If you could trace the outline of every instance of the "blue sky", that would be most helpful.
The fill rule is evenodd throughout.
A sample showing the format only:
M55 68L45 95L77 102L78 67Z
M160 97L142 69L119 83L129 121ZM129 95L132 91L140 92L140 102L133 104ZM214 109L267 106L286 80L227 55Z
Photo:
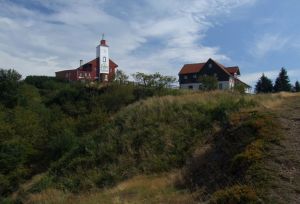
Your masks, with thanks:
M95 49L103 32L110 46L110 56L128 75L139 71L148 73L159 72L163 74L176 76L183 64L203 62L209 58L213 58L226 66L238 65L241 70L241 79L253 86L262 73L275 80L281 67L286 67L292 83L300 79L300 0L294 0L174 0L121 0L10 0L0 0L0 67L17 69L23 76L30 75L54 75L55 71L77 67L80 59L87 61L96 57Z

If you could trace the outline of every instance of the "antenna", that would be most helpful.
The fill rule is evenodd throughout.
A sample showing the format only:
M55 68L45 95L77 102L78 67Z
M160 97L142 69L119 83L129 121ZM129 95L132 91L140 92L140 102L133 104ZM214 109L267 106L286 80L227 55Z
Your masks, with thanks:
M104 40L104 33L102 33L102 40Z

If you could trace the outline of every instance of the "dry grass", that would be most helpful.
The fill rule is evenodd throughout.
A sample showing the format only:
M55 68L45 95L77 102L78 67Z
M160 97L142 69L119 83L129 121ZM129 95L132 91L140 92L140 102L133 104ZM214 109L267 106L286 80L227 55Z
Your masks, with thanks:
M54 189L48 189L40 193L36 194L31 194L26 203L31 204L71 204L75 203L82 204L97 204L101 203L108 204L123 204L128 203L132 204L135 203L140 204L147 203L184 203L196 203L193 198L192 194L182 191L177 190L173 187L173 183L178 174L177 172L173 172L169 173L166 173L154 176L144 176L140 175L128 180L121 183L113 188L100 191L91 192L83 194L76 195L69 193L65 193L61 191Z
M252 98L264 107L270 109L276 109L280 107L284 101L285 100L290 97L300 96L300 93L299 93L281 92L280 93L268 94L258 94L250 97Z

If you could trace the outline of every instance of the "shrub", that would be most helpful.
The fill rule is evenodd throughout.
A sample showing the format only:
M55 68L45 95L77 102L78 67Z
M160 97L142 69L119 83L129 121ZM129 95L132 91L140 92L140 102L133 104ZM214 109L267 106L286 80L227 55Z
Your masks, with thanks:
M211 204L238 204L251 203L253 204L258 203L262 203L258 197L255 191L251 187L242 185L243 186L236 185L235 186L229 187L223 190L218 191L213 194L212 197L209 202Z

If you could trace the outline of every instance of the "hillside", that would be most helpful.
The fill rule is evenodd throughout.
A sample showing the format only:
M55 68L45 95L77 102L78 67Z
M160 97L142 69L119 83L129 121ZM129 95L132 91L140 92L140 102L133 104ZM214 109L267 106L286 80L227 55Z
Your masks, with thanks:
M299 183L296 176L299 163L296 151L289 151L290 157L296 159L280 158L285 149L299 140L292 136L286 137L285 125L297 124L297 112L284 119L282 113L286 112L287 108L296 110L300 96L282 94L249 96L224 92L182 92L178 90L159 89L115 84L107 87L87 86L80 84L71 84L48 78L30 77L16 87L16 95L10 99L15 101L15 106L2 105L0 131L6 137L1 137L1 186L0 191L3 197L2 202L7 203L17 202L22 203L194 203L202 202L219 203L256 203L286 200L286 195L292 203L296 201ZM283 162L288 162L290 170L295 169L288 182L283 175L277 180ZM287 131L298 131L294 128ZM290 132L295 136L297 132Z
M37 194L33 194L29 196L28 203L197 203L206 200L210 197L210 203L260 203L264 201L268 203L298 203L299 195L299 156L297 148L293 148L299 146L299 126L297 118L299 115L299 105L300 95L281 94L279 95L265 95L257 96L253 99L261 102L261 106L257 105L254 107L244 109L233 114L230 120L236 125L237 121L240 121L239 128L235 127L229 130L230 134L222 133L221 144L216 137L221 131L217 131L213 140L209 137L195 149L192 160L185 164L183 168L162 173L152 173L148 175L139 175L122 182L111 188L76 194L67 193L51 188ZM234 156L235 162L231 164L231 172L234 163L238 164L237 168L239 173L236 172L232 175L226 171L228 164L222 162L224 153L230 155L231 148L237 147L236 139L232 140L235 135L240 137L245 134L249 137L248 131L244 132L246 127L251 127L250 132L258 134L250 144L242 148L242 152ZM205 182L195 188L190 188L191 182L194 178L194 182ZM151 99L145 103L149 106L153 101L163 99ZM210 189L216 189L220 189L211 194L207 191ZM282 114L293 109L293 113L288 115ZM248 113L256 115L254 120L249 117ZM225 181L220 174L220 170L223 174L227 174ZM197 172L197 174L188 174L189 177L185 180L186 173ZM275 126L274 121L279 121L279 129ZM221 148L222 154L220 159L217 155ZM196 98L200 96L193 93L192 97ZM217 144L217 148L213 148L213 143ZM263 113L258 118L258 111ZM233 185L233 182L238 182L238 184ZM209 158L212 152L213 158ZM202 176L207 177L203 180ZM185 184L188 180L189 185ZM230 139L226 135L230 135ZM239 140L239 147L241 143ZM258 132L254 131L255 128ZM139 104L133 106L139 106Z

